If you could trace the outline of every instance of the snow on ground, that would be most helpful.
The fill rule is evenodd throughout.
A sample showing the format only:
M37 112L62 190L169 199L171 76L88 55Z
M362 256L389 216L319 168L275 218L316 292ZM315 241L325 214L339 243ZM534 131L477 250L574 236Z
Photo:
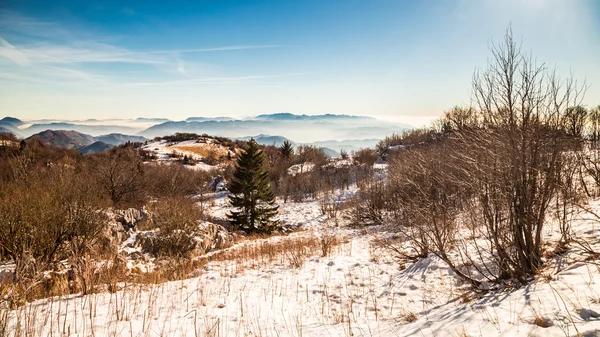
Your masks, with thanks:
M287 173L292 176L294 176L298 174L310 172L314 169L315 165L314 163L310 162L304 162L306 163L301 163L290 166L287 170Z
M298 270L285 263L276 263L256 269L248 269L231 262L211 263L195 278L158 285L141 286L133 285L122 285L123 289L112 294L108 293L47 299L34 302L25 309L10 312L10 319L21 314L23 319L30 312L40 313L33 317L36 331L41 335L61 335L62 331L73 336L207 336L344 336L395 335L400 323L396 318L405 314L409 307L427 308L444 303L454 294L450 291L440 292L440 279L448 278L448 270L433 260L425 260L402 272L390 261L372 259L368 239L354 234L355 238L343 245L330 257L313 256Z
M17 320L24 321L40 336L343 336L575 336L600 336L600 266L584 262L573 262L582 257L581 251L560 258L563 263L561 271L550 279L542 277L521 289L484 294L480 298L468 291L443 262L434 257L421 259L402 270L385 251L374 247L372 241L378 234L376 228L371 232L324 226L329 220L321 214L319 200L281 204L281 220L304 229L284 237L274 237L262 240L270 241L333 233L348 238L329 257L323 257L317 251L299 268L292 267L290 255L270 263L223 261L210 263L194 273L195 277L185 280L153 285L121 284L122 289L116 292L38 300L8 314L9 332ZM575 236L598 244L600 236L596 222L584 217L574 222ZM213 216L224 216L228 210L226 193L216 193L214 203L208 210ZM339 191L332 197L338 201L351 197L357 190ZM559 268L561 264L552 262L548 268ZM591 206L599 210L600 202Z
M16 267L14 263L4 263L0 264L0 282L1 282L6 278L12 277Z
M321 213L321 200L310 200L295 202L290 201L284 202L282 198L277 198L277 202L279 206L279 214L276 219L280 221L282 225L293 228L313 229L320 229L328 217ZM213 218L222 220L226 218L231 209L229 205L229 200L226 192L218 192L211 195L214 199L212 201L212 205L208 207L207 212ZM358 189L355 184L349 188L342 190L337 190L334 195L329 196L329 202L341 202L349 200L357 193Z
M458 305L451 303L427 312L415 322L399 327L398 334L404 336L433 336L458 335L463 332L471 336L591 336L600 336L600 272L598 267L583 263L577 263L556 275L550 282L538 281L512 292L507 291L490 294L469 303ZM548 325L548 327L542 327L537 324Z
M175 154L188 157L193 159L199 161L193 165L186 165L186 167L196 170L211 171L219 168L218 166L210 165L200 161L206 158L201 154L213 151L220 155L226 155L228 150L219 144L214 143L214 140L209 138L201 138L201 143L196 140L191 140L179 142L171 142L163 140L159 141L151 142L144 146L143 149L154 153L157 157L158 161L170 161L170 155Z

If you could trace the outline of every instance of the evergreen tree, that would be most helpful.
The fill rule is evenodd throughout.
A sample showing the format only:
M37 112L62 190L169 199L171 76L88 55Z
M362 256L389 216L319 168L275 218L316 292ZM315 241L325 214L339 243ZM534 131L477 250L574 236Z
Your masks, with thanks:
M280 151L282 155L285 159L289 159L293 156L294 152L293 146L292 146L291 142L290 142L286 140L280 147Z
M236 169L229 189L230 193L229 197L231 205L237 209L228 214L228 219L236 229L241 229L247 232L262 232L271 233L275 228L279 224L271 219L277 214L278 207L275 203L275 196L271 189L268 172L263 170L263 163L266 157L253 138L248 143L246 151L239 155L237 160Z

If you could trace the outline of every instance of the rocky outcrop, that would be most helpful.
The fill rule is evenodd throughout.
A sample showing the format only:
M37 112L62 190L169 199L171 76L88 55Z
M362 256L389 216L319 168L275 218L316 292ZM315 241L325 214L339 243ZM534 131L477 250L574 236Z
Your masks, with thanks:
M227 185L226 181L224 177L220 175L218 175L213 178L209 184L211 191L216 192L226 191L227 189Z
M225 228L223 226L208 222L204 222L194 231L190 233L186 233L182 231L178 231L171 233L169 237L161 236L160 230L156 231L139 232L135 240L135 247L141 247L143 252L155 255L159 255L163 252L178 248L184 249L190 253L192 257L201 256L211 251L231 247L234 243L234 235Z
M125 210L115 210L115 220L122 225L125 230L136 230L137 224L146 220L149 218L149 213L143 208L140 210L134 208L130 208Z
M230 247L234 244L234 235L231 233L224 227L220 225L208 222L205 222L200 226L198 231L194 238L196 242L196 246L193 252L197 255L202 255L213 250L218 250Z
M126 228L120 223L116 222L112 222L104 226L102 230L102 236L110 245L114 247L118 246L126 239L127 235Z

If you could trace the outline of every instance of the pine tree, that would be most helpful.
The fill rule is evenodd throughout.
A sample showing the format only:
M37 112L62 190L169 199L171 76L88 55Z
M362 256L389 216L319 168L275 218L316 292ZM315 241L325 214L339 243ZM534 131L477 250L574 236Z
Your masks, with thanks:
M271 233L279 224L271 219L276 215L279 206L275 205L275 196L271 189L268 172L263 170L263 163L266 157L253 138L248 143L246 151L239 155L236 166L236 170L233 176L232 182L229 188L230 193L229 197L231 205L237 209L228 214L228 219L236 229L241 229L247 232L262 232Z
M279 148L282 155L285 159L289 159L293 156L294 152L291 142L290 142L286 140Z

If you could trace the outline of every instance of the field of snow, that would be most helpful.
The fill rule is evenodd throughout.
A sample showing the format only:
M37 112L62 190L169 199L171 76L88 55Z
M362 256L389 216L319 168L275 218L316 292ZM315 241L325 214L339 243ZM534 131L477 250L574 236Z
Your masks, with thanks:
M226 156L228 150L220 145L214 143L212 139L207 138L200 142L194 140L184 141L175 143L163 140L159 141L151 142L144 146L143 149L154 153L159 161L166 161L170 160L170 155L175 154L182 156L187 156L192 159L199 161L193 165L187 165L190 169L209 171L218 169L218 166L210 165L200 161L204 159L209 153L214 153L220 156L222 155Z
M379 235L378 228L363 230L332 227L332 221L320 213L320 200L281 204L279 220L299 230L287 236L277 236L237 245L285 240L336 235L343 241L328 257L316 251L299 264L292 254L284 254L270 262L246 260L210 262L184 280L150 285L120 284L117 292L51 298L39 300L5 314L0 323L6 322L9 336L27 335L32 336L579 336L600 336L600 266L582 260L583 253L576 250L558 259L548 267L548 277L543 276L525 287L511 291L500 291L478 295L469 291L443 262L434 257L423 258L401 269L386 250L374 244ZM600 233L595 222L586 217L573 223L576 236L597 244L600 240ZM224 217L228 210L225 194L219 192L208 210L215 217ZM348 200L357 190L351 188L332 197L338 200Z

